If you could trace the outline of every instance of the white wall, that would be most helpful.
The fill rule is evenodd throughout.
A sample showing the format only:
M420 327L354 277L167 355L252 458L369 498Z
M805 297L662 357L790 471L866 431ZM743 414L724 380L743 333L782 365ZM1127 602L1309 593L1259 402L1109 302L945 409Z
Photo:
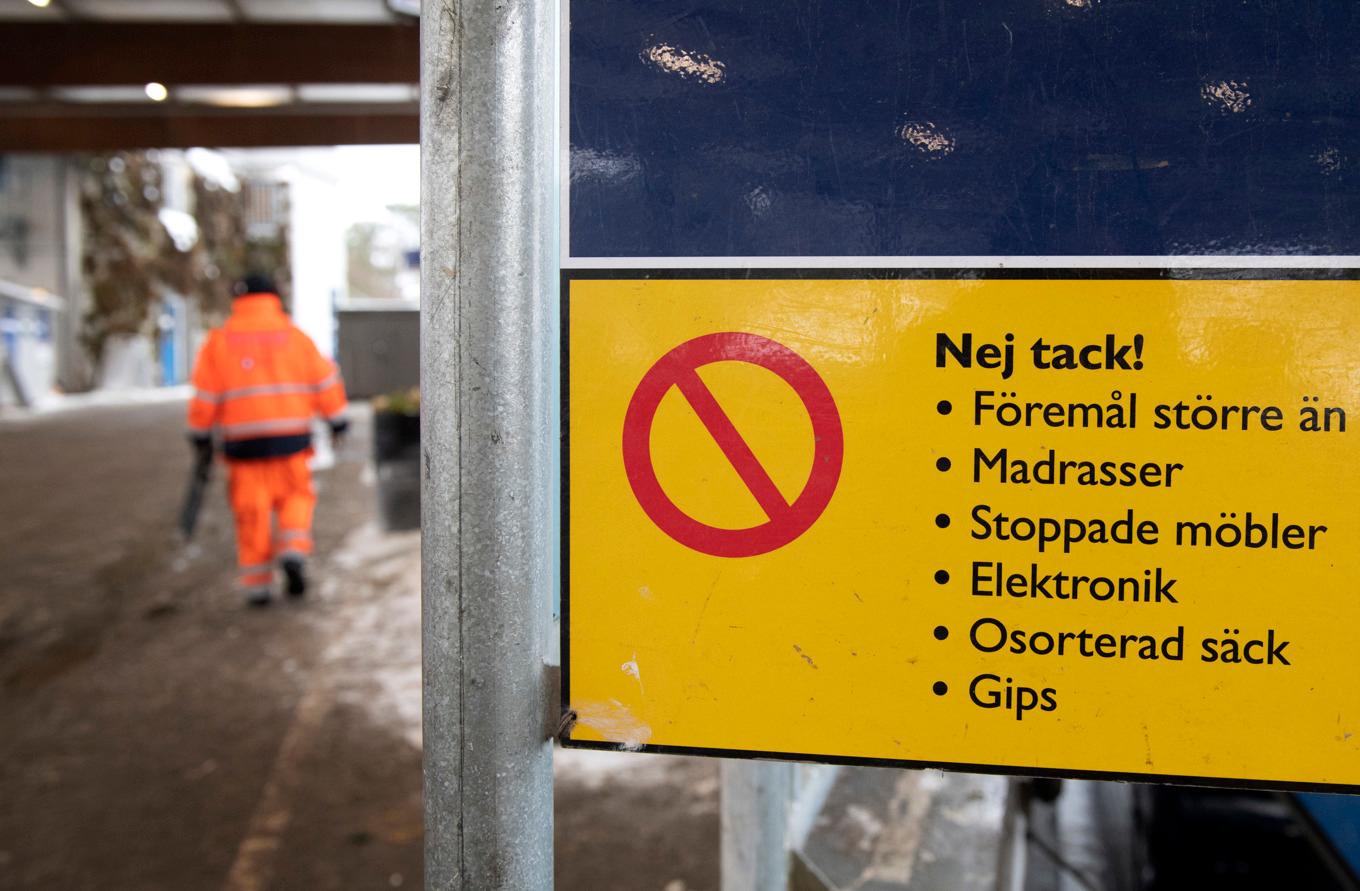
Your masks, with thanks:
M292 279L292 312L295 323L313 339L324 355L333 358L336 327L334 303L345 296L347 265L345 241L345 215L340 204L341 197L334 182L296 167L289 167L281 171L283 179L289 183L291 275Z
M59 346L67 327L61 313L55 309L68 281L66 246L67 184L63 157L52 155L0 155L0 286L0 325L15 354L8 356L25 396L39 402L51 394L57 377ZM0 375L0 404L12 404L20 399L7 375ZM4 359L6 348L0 341L0 359Z
M62 157L53 155L0 155L0 279L29 288L41 288L60 295L63 258L62 208L63 194ZM16 226L26 226L27 234L19 237Z

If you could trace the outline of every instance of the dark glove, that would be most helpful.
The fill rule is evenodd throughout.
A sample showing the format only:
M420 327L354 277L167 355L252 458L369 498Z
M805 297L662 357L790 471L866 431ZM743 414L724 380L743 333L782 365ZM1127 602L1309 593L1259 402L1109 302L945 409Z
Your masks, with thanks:
M195 455L195 460L198 467L203 468L210 466L213 460L214 451L212 439L209 437L194 436L189 439Z
M331 438L331 443L333 450L337 451L341 450L347 437L349 428L348 421L331 422L330 426Z

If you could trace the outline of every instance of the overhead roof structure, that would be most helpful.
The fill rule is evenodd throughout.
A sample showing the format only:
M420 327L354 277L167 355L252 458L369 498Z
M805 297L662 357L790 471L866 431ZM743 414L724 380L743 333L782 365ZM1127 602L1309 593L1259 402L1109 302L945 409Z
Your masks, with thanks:
M411 0L49 0L43 8L28 0L0 0L0 119L0 151L70 151L146 147L331 145L417 142L418 138L418 3Z

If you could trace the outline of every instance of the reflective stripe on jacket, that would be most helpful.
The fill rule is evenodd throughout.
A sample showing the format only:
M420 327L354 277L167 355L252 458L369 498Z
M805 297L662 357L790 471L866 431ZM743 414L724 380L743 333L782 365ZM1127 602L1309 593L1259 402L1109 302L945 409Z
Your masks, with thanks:
M345 427L346 396L338 369L286 315L276 294L249 294L236 298L225 326L211 331L197 358L191 382L196 390L189 406L188 423L192 435L207 438L215 429L222 435L226 457L242 459L283 456L309 449L311 417L321 414L336 430Z

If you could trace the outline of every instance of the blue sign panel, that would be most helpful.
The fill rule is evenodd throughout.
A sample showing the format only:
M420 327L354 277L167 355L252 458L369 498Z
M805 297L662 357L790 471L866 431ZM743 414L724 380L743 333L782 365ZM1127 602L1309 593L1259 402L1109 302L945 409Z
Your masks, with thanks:
M1150 3L1145 0L792 0L782 1L570 0L569 248L571 257L817 257L1360 254L1360 5L1351 0L1300 2L1214 0Z
M1309 794L1296 794L1296 799L1310 817L1318 831L1353 878L1360 877L1360 800L1352 796Z

